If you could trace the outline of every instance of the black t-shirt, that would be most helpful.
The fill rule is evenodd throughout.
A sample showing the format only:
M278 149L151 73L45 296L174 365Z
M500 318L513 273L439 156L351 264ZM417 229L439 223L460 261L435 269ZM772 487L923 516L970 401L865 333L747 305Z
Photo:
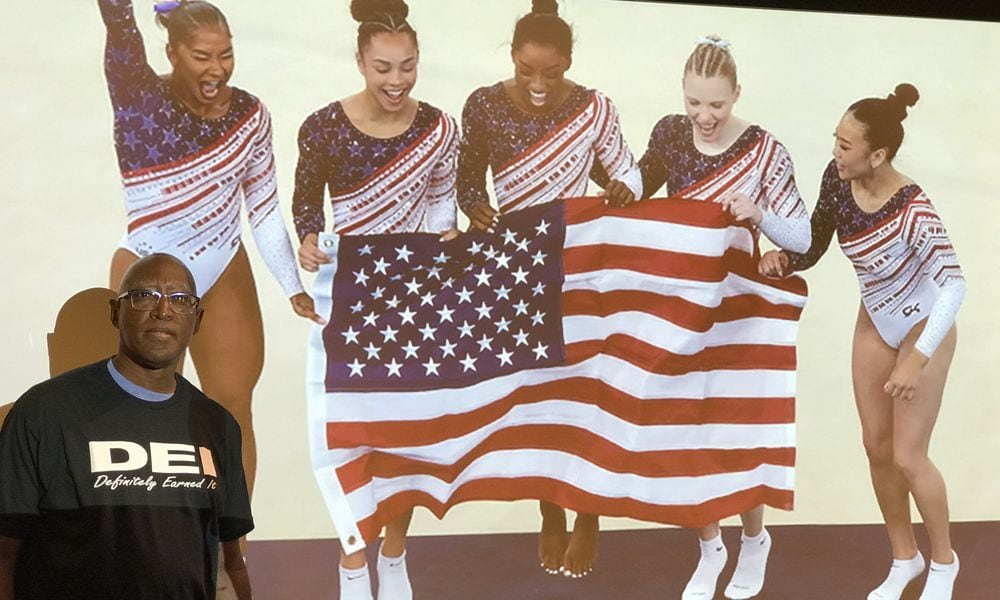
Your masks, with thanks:
M105 360L35 385L18 400L0 432L0 535L23 539L15 576L16 599L189 600L214 598L218 543L239 538L254 529L241 459L241 434L234 417L178 375L174 396L162 402L141 401L122 390L109 375Z

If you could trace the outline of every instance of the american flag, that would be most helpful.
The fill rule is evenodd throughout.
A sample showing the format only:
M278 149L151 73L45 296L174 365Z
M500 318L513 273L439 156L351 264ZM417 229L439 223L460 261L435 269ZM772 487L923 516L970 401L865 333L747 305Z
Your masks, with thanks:
M541 205L505 215L493 233L469 232L445 243L429 233L358 236L322 235L320 245L332 258L315 279L315 296L320 314L329 315L329 324L313 329L307 377L311 455L315 473L346 552L354 552L377 537L382 526L408 507L423 505L440 517L454 504L474 500L544 499L577 511L695 527L764 504L791 510L794 479L794 409L797 321L807 296L802 279L769 280L756 275L757 242L750 229L732 222L717 204L675 199L649 200L624 209L605 207L599 198L580 198Z

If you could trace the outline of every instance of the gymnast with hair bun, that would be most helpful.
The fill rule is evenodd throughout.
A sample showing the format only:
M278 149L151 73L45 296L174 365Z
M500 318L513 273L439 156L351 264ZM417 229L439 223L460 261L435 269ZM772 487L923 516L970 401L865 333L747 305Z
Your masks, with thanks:
M854 334L852 364L854 391L872 482L891 542L893 561L886 579L868 595L868 600L898 600L910 582L923 573L926 565L915 538L910 513L910 497L914 500L926 527L931 546L931 562L921 600L950 600L960 563L952 547L945 481L928 456L929 442L941 405L946 378L956 346L956 317L966 292L964 276L945 227L925 191L908 176L896 170L892 163L904 138L902 122L920 97L914 86L903 83L885 98L865 98L852 104L836 126L833 159L823 174L819 199L812 216L812 244L808 252L771 251L763 256L758 267L763 275L779 277L811 267L824 255L835 231L844 254L851 260L860 285L861 299Z
M517 20L511 46L514 77L473 91L463 108L463 134L458 163L458 202L474 229L492 230L505 214L552 200L584 196L590 179L602 186L605 203L621 207L632 203L642 195L641 173L623 137L617 111L606 95L565 78L565 72L572 66L573 34L570 25L559 16L556 0L533 0L531 12ZM593 569L597 556L598 515L578 513L571 536L567 536L565 509L551 502L541 501L542 525L538 549L541 566L549 573L581 578ZM486 171L491 170L497 206L492 206L487 190Z
M294 222L302 243L299 252L300 263L306 271L315 271L330 260L318 247L318 234L328 230L324 208L325 190L329 190L333 231L341 235L422 232L440 234L444 240L456 236L456 158L459 140L457 121L439 109L410 96L416 83L419 54L417 33L407 20L409 6L402 0L351 0L351 14L358 24L356 62L365 84L360 92L329 104L310 115L301 126L298 139L299 153L293 202ZM377 560L378 600L409 600L413 594L406 566L405 541L413 511L409 508L386 525ZM372 598L371 579L363 550L347 555L342 551L339 565L341 600L368 600ZM325 437L312 443L325 449Z

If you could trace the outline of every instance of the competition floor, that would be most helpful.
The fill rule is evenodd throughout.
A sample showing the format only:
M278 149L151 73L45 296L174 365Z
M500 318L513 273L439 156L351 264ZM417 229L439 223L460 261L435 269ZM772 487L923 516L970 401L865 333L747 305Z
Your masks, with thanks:
M674 529L603 532L597 570L584 579L572 581L546 575L537 567L535 534L423 537L413 538L408 545L408 566L417 600L677 600L697 560L697 546L692 532ZM887 572L889 546L882 526L785 526L769 528L774 541L765 589L757 598L775 600L862 600ZM258 600L336 600L338 546L335 540L251 542L247 555ZM961 558L961 569L953 600L1000 600L1000 569L996 560L1000 552L1000 522L952 524L953 544ZM729 564L721 576L718 599L735 565L739 531L728 527L723 533L731 554ZM902 600L917 600L922 584L922 576L904 595ZM918 539L926 557L929 551L927 541L918 527Z

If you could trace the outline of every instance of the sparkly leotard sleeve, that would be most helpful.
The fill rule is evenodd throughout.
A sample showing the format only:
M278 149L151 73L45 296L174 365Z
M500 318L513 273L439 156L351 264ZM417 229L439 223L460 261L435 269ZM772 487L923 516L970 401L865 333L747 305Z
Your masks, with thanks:
M931 356L953 325L966 291L965 280L953 246L937 212L921 188L914 184L903 186L879 210L869 213L861 210L854 199L849 182L840 180L835 163L831 162L824 173L818 203L812 217L813 244L806 253L788 252L791 270L800 271L813 266L824 253L835 230L845 254L852 262L859 281L863 303L881 337L890 346L898 348L911 329L926 318L927 322L914 347L927 357Z
M329 187L334 232L350 235L385 233L423 232L439 233L456 225L455 165L458 143L458 127L452 117L425 103L419 104L413 123L400 135L390 138L371 137L358 130L346 115L340 102L335 102L311 114L301 126L299 134L299 155L293 204L294 221L299 237L326 231L326 219L324 211L324 189Z
M208 292L236 254L241 242L240 200L247 205L250 227L263 260L288 297L303 291L291 245L281 214L276 191L269 113L260 101L243 90L235 88L228 113L217 119L203 119L189 111L147 63L143 42L135 22L130 0L98 0L107 31L105 72L114 111L115 145L125 193L128 227L121 246L140 256L155 252L166 252L184 261L194 276L199 295Z

